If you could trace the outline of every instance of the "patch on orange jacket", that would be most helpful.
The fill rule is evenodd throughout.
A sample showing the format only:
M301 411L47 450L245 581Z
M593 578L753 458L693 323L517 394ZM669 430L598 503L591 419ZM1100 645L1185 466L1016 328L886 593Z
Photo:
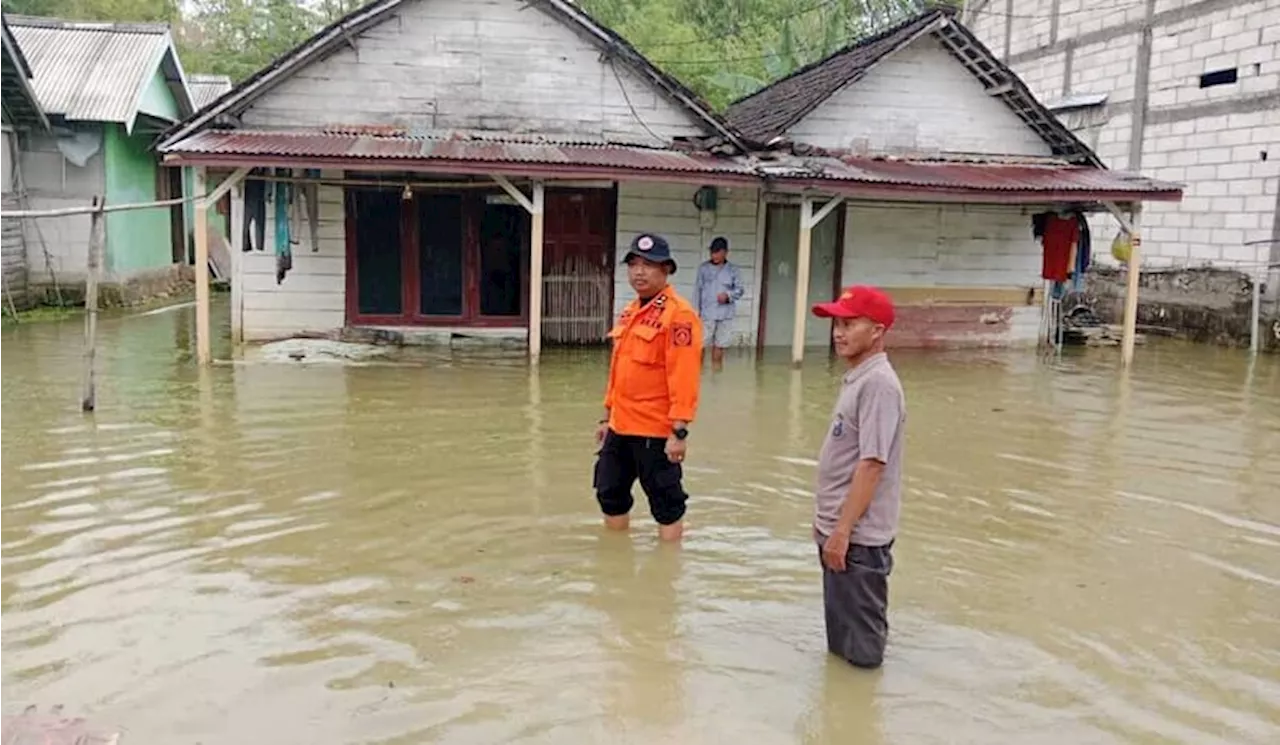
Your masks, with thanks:
M681 347L687 347L692 345L693 337L693 333L692 324L687 322L677 322L672 324L672 342L674 346Z

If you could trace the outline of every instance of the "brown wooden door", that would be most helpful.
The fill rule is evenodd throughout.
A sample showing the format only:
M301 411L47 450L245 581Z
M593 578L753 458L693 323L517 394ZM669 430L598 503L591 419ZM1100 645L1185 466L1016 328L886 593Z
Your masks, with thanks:
M612 321L614 294L615 256L616 194L615 189L548 189L545 196L543 280L543 341L554 344L579 345L604 343Z

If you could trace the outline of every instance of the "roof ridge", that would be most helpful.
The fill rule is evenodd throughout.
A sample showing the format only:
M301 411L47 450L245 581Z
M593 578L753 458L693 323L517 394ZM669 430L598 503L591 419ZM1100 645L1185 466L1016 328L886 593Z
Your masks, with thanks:
M166 34L171 32L172 26L167 22L109 21L100 21L42 16L36 16L6 13L5 17L9 25L30 28L60 29L80 31L90 31L123 33Z

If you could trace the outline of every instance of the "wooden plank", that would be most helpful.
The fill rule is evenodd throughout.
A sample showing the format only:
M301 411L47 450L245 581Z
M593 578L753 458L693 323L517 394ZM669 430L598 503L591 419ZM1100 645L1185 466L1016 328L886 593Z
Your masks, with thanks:
M195 249L196 323L197 362L202 365L211 363L211 346L208 225L207 207L203 199L206 192L206 169L202 166L195 168L194 179L194 190L196 199L194 226Z
M103 197L95 196L92 203L95 210L92 214L89 246L87 252L87 266L85 298L86 317L85 326L85 345L84 356L85 370L84 389L82 399L82 411L87 413L96 410L96 388L95 373L96 351L96 329L99 303L98 294L98 286L103 253L104 233Z

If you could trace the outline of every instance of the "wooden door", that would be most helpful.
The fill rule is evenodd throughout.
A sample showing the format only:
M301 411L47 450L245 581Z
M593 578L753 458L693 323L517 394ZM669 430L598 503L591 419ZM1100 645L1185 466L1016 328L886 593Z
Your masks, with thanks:
M550 344L585 345L604 343L612 321L614 297L615 260L616 189L547 189L545 200L543 287L543 340Z

